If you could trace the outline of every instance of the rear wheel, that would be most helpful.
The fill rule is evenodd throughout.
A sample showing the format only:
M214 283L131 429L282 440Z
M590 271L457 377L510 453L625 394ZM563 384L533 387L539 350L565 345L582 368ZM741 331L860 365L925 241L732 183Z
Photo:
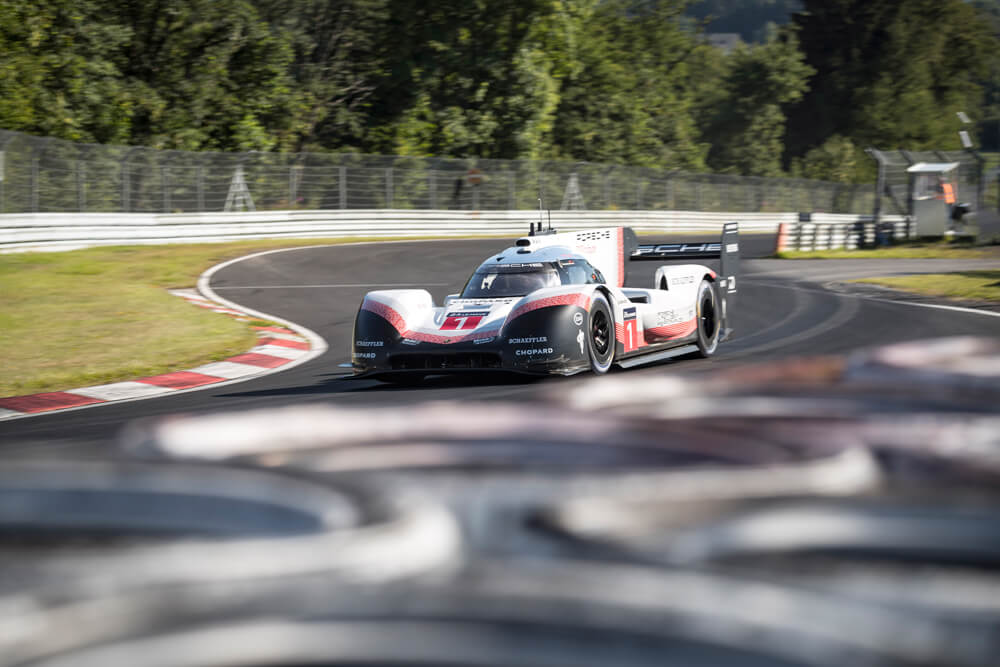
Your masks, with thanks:
M609 305L603 294L596 292L593 298L588 319L588 325L587 338L591 369L596 374L605 374L610 368L613 360L615 348L615 336L614 323Z
M720 308L713 283L703 279L698 288L696 305L697 319L697 344L700 356L709 357L715 353L719 341L720 319Z

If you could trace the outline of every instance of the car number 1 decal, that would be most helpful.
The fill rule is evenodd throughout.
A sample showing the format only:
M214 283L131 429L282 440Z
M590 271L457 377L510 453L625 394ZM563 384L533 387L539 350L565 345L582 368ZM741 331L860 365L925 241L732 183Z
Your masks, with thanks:
M624 352L628 353L638 348L638 335L637 320L633 319L624 322L624 339L623 343L624 347Z
M624 318L623 327L624 340L623 341L624 353L628 353L635 350L639 347L638 342L638 324L636 308L628 308L623 311Z
M460 330L475 329L484 317L483 315L472 315L468 316L447 316L441 327L441 330Z

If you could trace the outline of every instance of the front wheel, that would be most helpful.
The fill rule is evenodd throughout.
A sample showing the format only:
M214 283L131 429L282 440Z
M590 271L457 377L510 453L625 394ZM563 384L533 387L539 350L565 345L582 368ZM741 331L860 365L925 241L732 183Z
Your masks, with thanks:
M591 370L596 374L602 374L607 373L612 364L615 348L615 329L610 307L606 299L602 293L596 292L593 298L588 319L588 328L587 339Z
M698 288L696 305L697 319L697 344L700 356L708 358L715 353L719 341L720 323L718 301L713 283L703 279Z

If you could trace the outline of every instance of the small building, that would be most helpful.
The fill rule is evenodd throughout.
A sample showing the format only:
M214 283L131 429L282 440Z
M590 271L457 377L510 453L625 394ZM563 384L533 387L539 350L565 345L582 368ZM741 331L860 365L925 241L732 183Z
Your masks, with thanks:
M960 166L960 162L917 162L906 169L909 176L910 212L914 223L915 235L919 237L930 236L942 236L950 229L953 210L957 202L957 170Z

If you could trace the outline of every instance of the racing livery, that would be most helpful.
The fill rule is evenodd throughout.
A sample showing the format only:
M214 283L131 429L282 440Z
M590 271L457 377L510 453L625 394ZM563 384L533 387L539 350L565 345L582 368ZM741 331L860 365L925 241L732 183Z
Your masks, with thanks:
M533 374L573 374L589 370L601 375L615 365L625 368L686 354L710 356L731 333L729 313L735 300L739 251L737 223L726 223L719 242L639 244L632 229L624 227L561 233L540 232L518 239L514 246L487 258L472 275L461 293L448 296L442 306L435 306L429 291L414 289L372 291L365 296L355 322L351 360L355 375L407 383L427 375L465 371L499 370ZM627 287L629 268L637 261L689 260L719 258L719 272L701 264L673 263L657 267L651 288Z

